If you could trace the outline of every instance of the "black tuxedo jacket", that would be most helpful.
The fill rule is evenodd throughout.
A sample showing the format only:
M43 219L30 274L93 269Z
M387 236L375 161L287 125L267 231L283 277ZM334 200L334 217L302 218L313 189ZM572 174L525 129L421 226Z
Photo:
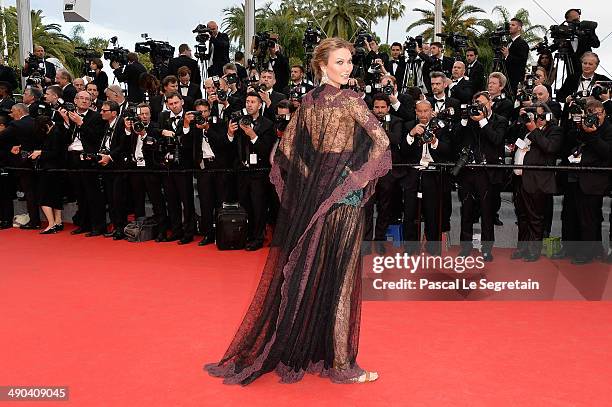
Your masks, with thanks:
M506 98L500 99L502 98L494 98L493 102L493 106L492 108L494 113L498 115L502 116L508 121L512 119L513 115L514 108L514 104L510 100Z
M209 76L215 76L213 75L222 76L223 74L223 67L225 64L230 62L229 55L230 41L227 33L219 32L216 37L211 37L211 42L213 46L213 56L212 65L208 68L208 72Z
M525 78L525 71L529 54L529 46L525 40L520 36L513 41L508 50L509 54L505 60L506 68L508 73L509 85L512 90L513 94L515 94L519 83Z
M611 152L612 146L612 125L606 120L602 126L594 133L588 133L582 132L580 138L584 144L582 151L581 166L599 166L604 167L610 165L612 156ZM578 173L578 180L581 191L586 194L599 195L604 195L609 190L610 184L610 176L608 172L586 172L582 171Z
M472 98L474 94L473 85L470 79L462 78L449 90L449 96L459 100L461 104L469 104L472 102Z
M410 95L406 94L398 94L398 100L400 103L399 109L395 110L392 106L389 113L407 122L415 120L415 102Z
M178 69L183 66L185 66L189 68L191 72L190 77L190 81L199 85L202 83L201 78L200 69L197 61L185 55L179 55L178 57L171 59L168 65L168 74L176 76L178 79Z
M403 85L406 72L406 63L404 58L400 57L397 61L396 68L393 72L394 63L393 65L394 60L390 59L384 63L385 70L391 75L392 75L396 78L396 82L400 90Z
M231 169L236 158L236 146L228 140L226 128L223 126L212 126L205 132L192 124L190 128L190 132L189 139L193 142L194 162L195 168L199 170L203 157L202 143L205 135L215 157L215 168L220 168ZM205 162L205 169L207 165Z
M12 107L15 103L15 100L11 97L7 97L5 98L0 100L0 111L10 111Z
M99 152L106 122L102 119L100 114L91 110L88 110L83 118L83 124L78 128L72 121L65 132L65 139L64 143L67 148L74 140L77 135L79 136L83 147L83 152L88 153L97 153Z
M114 74L118 81L123 82L127 82L128 90L127 100L134 103L141 103L144 99L144 91L140 88L139 83L140 77L147 72L145 67L139 62L134 62L125 66L125 69L121 68L114 70Z
M69 84L63 89L62 94L62 99L66 102L74 103L74 99L76 95L77 91L75 87L71 84Z
M390 114L390 121L382 123L390 142L390 147L392 155L392 163L401 163L402 161L401 149L402 141L402 137L405 135L404 130L404 122L399 118ZM391 174L396 178L400 178L407 174L406 167L392 167Z
M273 122L275 121L277 108L278 103L286 98L285 94L282 93L275 90L273 90L270 95L271 105L265 107L263 114L264 116Z
M151 122L159 122L161 113L163 112L165 101L165 95L157 95L150 98ZM188 96L183 97L184 104L183 105L183 111L189 111L193 109L194 99Z
M504 157L504 139L508 125L508 119L493 112L486 125L482 129L479 123L469 119L467 126L460 126L459 131L459 137L461 148L465 147L469 147L473 150L476 157L485 157L488 164L502 164ZM486 169L489 179L492 184L498 184L503 182L504 174L503 170L493 169Z
M187 95L183 98L188 98L192 101L203 98L202 97L202 93L201 89L199 85L195 83L190 81L190 82L187 88ZM183 87L179 81L179 87L178 91L182 96L182 91Z
M451 79L452 68L454 63L454 59L443 56L442 60L441 62L435 58L429 56L424 53L420 53L419 56L423 61L422 71L423 79L425 85L428 91L428 94L432 94L430 73L434 71L440 71L444 72L447 77Z
M16 74L13 68L10 67L5 65L0 65L0 81L7 82L10 86L13 91L19 87L19 83L18 83Z
M106 138L110 138L110 155L112 159L112 167L124 168L126 164L126 156L123 147L126 141L125 125L123 120L120 116L115 124L114 128L110 128L109 122L105 122L103 131L101 148L104 147ZM111 168L108 165L107 168Z
M555 166L557 155L561 148L563 139L563 132L562 128L558 126L550 125L541 130L537 128L529 134L528 138L531 142L529 151L525 155L523 162L524 165L536 165ZM532 170L523 170L522 175L523 186L528 193L542 193L553 194L557 192L556 177L554 171L546 170L542 171Z
M265 117L260 116L253 122L253 128L258 137L255 143L252 143L250 139L240 130L236 132L233 142L237 152L237 160L236 164L238 168L243 168L245 164L250 162L250 154L257 154L257 164L248 164L249 168L253 169L260 168L270 168L270 154L276 139L273 122ZM266 172L260 171L247 174L254 178L268 177Z
M10 162L15 165L31 167L33 164L32 160L22 160L19 155L15 155L9 152L13 146L21 145L21 151L28 151L30 152L40 148L40 140L35 136L34 125L34 120L30 115L22 117L20 120L14 120L10 122L5 130L0 133L0 144L4 150L3 154L4 156L3 160Z
M275 74L276 83L273 87L274 91L281 93L286 86L287 86L289 82L290 72L289 62L288 58L279 52L276 54L276 58L273 66L273 70ZM265 65L269 67L269 64Z
M468 76L473 85L473 90L475 94L486 89L487 87L487 79L485 74L485 70L483 65L480 61L476 60L474 64L471 68L469 67L466 68L466 76Z
M178 121L176 131L172 127L172 121L170 118L170 111L164 111L159 114L158 122L157 123L160 131L165 130L175 131L175 135L180 143L179 150L179 167L183 169L190 169L194 168L194 163L193 140L190 138L191 134L184 134L183 129L183 120ZM184 115L188 110L184 108L182 115Z
M289 100L290 92L292 87L297 86L301 86L305 88L305 93L303 94L307 93L313 89L314 89L314 86L309 83L305 82L302 82L298 85L296 85L292 83L289 83L280 93L284 94L285 98Z
M565 103L567 97L575 93L578 89L581 81L582 75L581 71L572 75L568 76L561 87L558 91L556 95L557 101L561 103ZM607 76L595 73L591 82L591 89L595 84L595 82L600 81L608 81L610 80Z
M126 133L124 138L122 139L121 148L122 153L125 158L125 168L137 168L137 164L135 156L137 142L139 135L135 132L131 130L130 134ZM145 161L145 168L158 168L155 164L156 161L152 155L154 152L143 145L143 154ZM146 129L146 136L150 136L157 140L161 137L157 123L150 122Z

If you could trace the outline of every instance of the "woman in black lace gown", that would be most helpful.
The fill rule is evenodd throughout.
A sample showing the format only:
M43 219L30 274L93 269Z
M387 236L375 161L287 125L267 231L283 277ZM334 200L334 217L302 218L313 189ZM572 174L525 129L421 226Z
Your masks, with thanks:
M300 108L294 115L279 145L270 177L282 203L265 268L253 300L233 340L221 361L204 366L210 375L224 377L224 383L246 385L267 372L275 371L285 384L300 380L306 372L317 373L338 383L376 381L377 373L364 371L356 362L359 334L361 302L361 277L358 272L359 257L364 225L363 206L374 190L376 179L386 174L391 167L391 157L386 134L358 94L350 90L341 90L340 86L347 83L352 69L352 44L341 39L331 38L322 41L315 51L312 62L313 68L322 84L304 97Z

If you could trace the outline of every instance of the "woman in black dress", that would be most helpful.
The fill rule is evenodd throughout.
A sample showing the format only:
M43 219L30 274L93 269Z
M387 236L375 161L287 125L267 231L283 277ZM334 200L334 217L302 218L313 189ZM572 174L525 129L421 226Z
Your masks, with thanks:
M41 149L33 151L29 158L36 161L39 169L45 170L62 168L64 159L64 152L65 150L61 133L52 120L47 116L39 116L36 120L36 134L39 138L41 143ZM48 220L48 227L40 232L42 234L49 234L56 233L63 230L62 217L63 202L62 183L62 177L60 173L56 172L42 171L39 180L38 188L39 200L43 212Z
M352 90L342 90L340 86L347 83L352 70L352 44L342 39L330 38L322 41L314 51L312 67L322 84L303 97L301 106L293 116L279 144L270 177L280 198L280 211L266 264L253 300L233 340L221 361L204 366L210 375L224 377L224 383L246 385L267 372L275 371L285 384L300 380L305 372L316 373L337 383L362 383L376 380L379 374L363 370L356 362L358 347L361 304L361 277L358 270L361 243L363 239L364 217L363 207L373 192L377 178L386 174L391 168L391 155L388 149L389 141L377 118L370 112L362 98Z
M105 90L108 86L108 76L103 70L103 64L102 60L98 58L94 58L90 63L90 69L94 74L94 75L91 81L97 85L98 95L99 100L106 100Z

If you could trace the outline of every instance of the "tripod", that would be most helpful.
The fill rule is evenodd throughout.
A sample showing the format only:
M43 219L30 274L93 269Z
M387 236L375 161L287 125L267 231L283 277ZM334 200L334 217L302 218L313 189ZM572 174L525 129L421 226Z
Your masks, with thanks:
M420 63L421 59L418 59L418 55L407 54L405 57L406 63L406 69L404 77L400 89L400 93L406 93L409 87L418 86L420 87L418 83L417 84L418 78L417 71L421 68Z
M555 78L553 83L551 87L556 95L556 94L564 82L567 77L574 74L574 69L569 51L570 44L562 44L554 55L554 59L552 64L553 68L553 72L555 72ZM562 69L559 69L559 66L562 62Z
M511 87L507 68L504 57L501 52L501 48L496 48L495 51L492 68L492 72L501 72L507 79L506 85L504 91L509 98L513 100L515 95Z

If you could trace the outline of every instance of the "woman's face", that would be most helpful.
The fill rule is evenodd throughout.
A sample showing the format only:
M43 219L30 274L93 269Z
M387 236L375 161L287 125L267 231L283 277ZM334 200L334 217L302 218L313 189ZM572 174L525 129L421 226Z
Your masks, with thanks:
M540 64L543 66L548 66L550 63L550 59L549 55L545 54L542 54L540 58Z
M324 73L326 73L328 78L327 83L338 88L348 82L351 73L353 69L352 58L351 52L347 48L342 48L330 52L326 65L322 65L321 67Z

